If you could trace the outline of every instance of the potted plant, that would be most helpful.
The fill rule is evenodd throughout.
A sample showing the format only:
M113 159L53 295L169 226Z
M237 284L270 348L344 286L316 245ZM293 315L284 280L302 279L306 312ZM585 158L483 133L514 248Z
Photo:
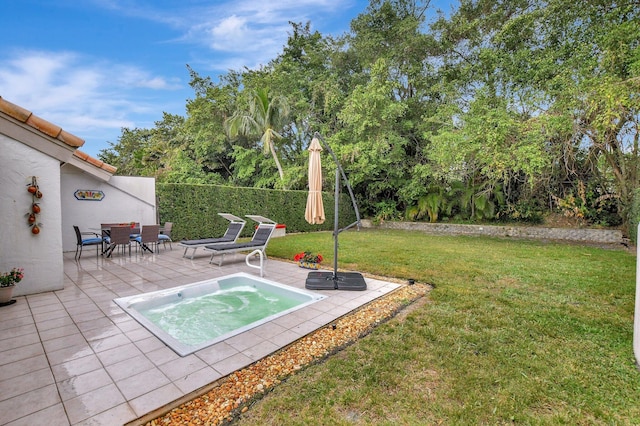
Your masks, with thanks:
M23 279L24 275L24 268L14 268L9 272L0 274L0 305L8 304L13 301L11 299L14 287L18 283Z
M303 268L312 269L318 269L321 262L322 262L323 258L321 254L314 254L310 251L307 251L296 254L294 257L294 261L298 262L299 266Z

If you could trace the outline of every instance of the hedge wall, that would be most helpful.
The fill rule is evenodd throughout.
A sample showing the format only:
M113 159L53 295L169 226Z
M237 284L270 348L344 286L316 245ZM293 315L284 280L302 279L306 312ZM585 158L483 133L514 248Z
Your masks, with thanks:
M214 185L172 184L157 184L156 189L159 223L173 222L172 240L192 239L223 236L229 222L217 213L230 213L247 220L242 236L249 236L253 234L255 222L244 216L248 214L261 215L287 226L287 232L307 232L323 230L334 230L334 193L323 192L326 221L321 225L309 225L304 218L307 196L307 191L291 191L244 188ZM340 228L355 222L355 213L350 199L347 194L340 194L339 218Z

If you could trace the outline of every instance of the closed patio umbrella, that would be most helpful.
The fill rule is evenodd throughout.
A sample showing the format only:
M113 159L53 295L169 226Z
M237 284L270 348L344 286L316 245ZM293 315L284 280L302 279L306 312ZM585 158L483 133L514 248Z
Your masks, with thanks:
M322 224L325 220L325 216L322 195L322 180L321 159L320 155L322 148L318 139L314 137L311 142L309 149L310 153L309 158L309 191L305 213L305 218L308 223L313 224Z

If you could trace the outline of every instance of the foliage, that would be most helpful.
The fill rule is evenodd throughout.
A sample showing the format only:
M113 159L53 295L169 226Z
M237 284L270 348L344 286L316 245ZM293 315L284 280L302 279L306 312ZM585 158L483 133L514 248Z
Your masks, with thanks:
M391 201L382 201L377 203L374 207L373 219L373 223L378 224L383 223L386 221L392 221L400 219L400 214L397 210L396 203Z
M258 69L231 70L215 79L201 76L187 65L195 98L187 101L185 118L167 114L150 129L123 129L120 140L100 154L101 159L118 167L118 174L153 176L160 182L211 183L262 188L306 189L306 147L316 131L321 133L332 147L348 176L363 214L378 220L392 220L404 214L417 220L503 220L538 221L547 211L576 209L586 225L619 226L627 229L635 189L640 186L640 101L640 10L634 2L548 0L497 0L463 1L447 14L438 14L432 1L423 0L374 0L351 22L350 31L338 36L326 36L310 29L310 23L291 23L291 33L280 55ZM324 183L330 185L335 164L324 161Z
M289 106L285 97L280 96L270 97L268 88L263 88L252 91L248 111L238 110L228 119L224 123L226 129L230 137L234 138L240 135L249 136L259 136L263 151L271 154L275 162L281 180L284 180L284 173L276 152L275 145L276 139L281 138L280 130L285 124L289 114Z
M5 273L0 274L0 287L7 287L14 286L22 280L24 276L24 268L14 268L10 271Z
M429 222L434 223L438 220L441 211L445 208L447 203L445 197L445 195L440 187L432 187L427 194L419 198L416 205L412 206L407 210L406 215L409 220L417 220L428 214Z

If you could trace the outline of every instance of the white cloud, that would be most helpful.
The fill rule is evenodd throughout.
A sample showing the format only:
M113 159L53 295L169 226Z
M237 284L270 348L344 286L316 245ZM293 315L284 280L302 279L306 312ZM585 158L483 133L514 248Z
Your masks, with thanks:
M275 58L281 52L291 30L290 22L306 22L310 20L315 28L319 22L330 23L358 0L232 0L212 1L190 0L149 2L145 0L90 0L92 4L108 12L105 22L122 17L147 20L167 29L154 34L154 45L149 45L150 52L141 52L141 61L123 54L127 62L104 58L111 54L106 44L82 54L75 51L63 51L58 47L52 47L47 50L17 50L13 44L0 51L0 96L29 110L87 141L83 149L93 155L105 145L105 140L116 141L122 127L154 127L154 121L162 119L162 112L183 114L186 99L193 94L183 77L165 77L149 70L152 66L175 75L177 67L188 63L201 72L255 69ZM154 49L164 42L168 53L158 65ZM69 1L63 3L73 11L78 4ZM131 63L147 63L147 69ZM36 46L58 46L44 42ZM83 48L70 43L76 49Z
M217 61L208 63L214 69L226 71L230 69L238 70L244 67L255 68L266 64L281 52L291 30L290 22L300 22L305 23L313 19L317 21L353 6L356 0L282 0L276 1L254 0L232 0L211 2L202 7L203 2L184 0L179 7L173 8L164 3L160 6L133 0L93 0L103 7L119 11L123 14L162 23L182 32L182 36L171 41L205 47L211 50L217 57ZM196 60L202 63L206 63L205 55L199 55Z
M119 134L121 127L151 127L153 123L139 121L149 121L148 116L154 114L160 119L163 108L158 106L158 94L181 87L177 81L170 81L130 65L110 63L69 52L19 51L0 58L4 65L0 70L0 95L8 101L28 109L39 116L86 140L98 140L106 135Z

